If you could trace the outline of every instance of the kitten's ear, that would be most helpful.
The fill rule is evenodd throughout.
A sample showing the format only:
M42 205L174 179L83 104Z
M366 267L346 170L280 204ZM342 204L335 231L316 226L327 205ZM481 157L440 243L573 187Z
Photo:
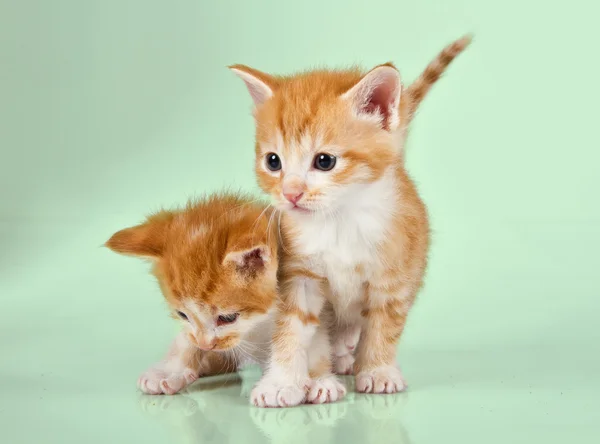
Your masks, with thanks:
M229 67L234 73L244 81L256 107L261 105L272 97L274 92L278 85L277 79L270 75L250 67L244 65L236 64Z
M238 271L246 275L255 275L263 270L271 260L271 256L269 248L265 245L258 245L250 248L232 251L225 256L223 263L225 265L234 265Z
M378 66L369 72L352 88L342 95L342 98L349 101L358 118L364 118L368 120L377 121L386 130L390 131L396 129L399 124L399 107L402 85L399 72L393 65L388 64Z
M172 219L171 215L166 214L162 214L149 219L146 223L133 227L124 229L117 232L104 245L113 251L123 254L144 257L153 259L157 259L162 256L166 242L167 234L170 223Z

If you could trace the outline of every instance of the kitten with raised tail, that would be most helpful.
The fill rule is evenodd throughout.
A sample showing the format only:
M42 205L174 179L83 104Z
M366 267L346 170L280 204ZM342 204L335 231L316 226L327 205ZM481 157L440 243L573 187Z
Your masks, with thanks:
M147 218L144 223L115 233L105 245L118 253L150 259L153 264L153 270L173 317L181 322L181 333L176 337L164 358L147 369L138 380L139 389L148 394L174 394L193 382L199 377L235 371L241 366L252 363L265 364L269 354L277 296L278 245L276 226L272 211L267 207L246 196L231 194L216 194L175 211L162 211Z
M280 260L281 296L273 337L272 352L267 371L252 393L250 402L261 407L287 407L305 402L318 403L333 402L344 396L345 388L333 374L354 372L358 391L368 393L392 393L404 390L406 385L396 360L396 349L410 309L422 284L427 262L429 227L426 209L404 167L404 146L407 128L419 104L452 60L468 46L471 38L465 37L447 46L412 85L404 89L397 69L389 62L365 72L358 69L310 71L286 77L270 75L243 65L230 67L245 83L253 100L256 124L255 169L260 187L271 196L277 209L281 211L282 255ZM335 324L331 343L329 336L329 317Z

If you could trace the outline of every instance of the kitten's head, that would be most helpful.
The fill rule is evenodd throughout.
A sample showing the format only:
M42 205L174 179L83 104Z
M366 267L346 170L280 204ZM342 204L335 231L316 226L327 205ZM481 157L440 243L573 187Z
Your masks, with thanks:
M398 71L392 64L384 64L364 73L357 69L342 71L313 71L289 77L275 77L242 65L235 65L230 68L245 82L254 102L256 125L256 171L260 187L271 195L278 208L300 215L334 211L341 206L350 206L361 186L379 180L390 165L395 165L399 155L398 138L402 108L400 101L402 87Z
M163 211L149 217L144 224L122 230L114 234L106 244L112 250L120 253L148 258L154 262L154 272L174 316L182 322L192 343L205 350L223 351L236 347L244 337L268 317L275 304L277 296L277 237L262 204L256 204L247 199L232 195L219 195L190 205L185 209L177 211Z

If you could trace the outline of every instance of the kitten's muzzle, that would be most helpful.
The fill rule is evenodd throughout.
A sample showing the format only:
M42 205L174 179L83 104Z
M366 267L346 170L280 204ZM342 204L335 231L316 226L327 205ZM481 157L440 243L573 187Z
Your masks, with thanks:
M198 348L199 348L204 351L208 351L212 350L217 346L216 341L209 342L211 343L198 342Z
M216 347L217 343L217 342L216 338L211 339L213 340L207 341L196 337L190 333L189 336L190 339L195 346L204 351L208 351L212 350Z

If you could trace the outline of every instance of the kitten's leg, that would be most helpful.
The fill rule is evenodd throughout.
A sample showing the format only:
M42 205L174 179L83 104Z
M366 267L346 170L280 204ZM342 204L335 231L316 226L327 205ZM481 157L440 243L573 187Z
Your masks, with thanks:
M386 286L378 287L369 285L364 314L365 322L357 352L355 367L357 391L367 393L394 393L404 390L406 386L400 370L395 361L397 344L403 330L408 312L412 302L414 293L409 288L405 287L395 291Z
M353 370L355 359L354 355L359 339L363 320L361 315L362 309L362 297L356 296L356 300L361 302L349 304L339 308L342 312L333 314L333 320L331 332L333 346L334 364L335 373L339 375L346 375L353 374ZM346 290L344 294L350 294Z
M348 375L353 374L353 369L355 360L354 353L359 341L361 326L359 323L349 325L340 325L336 326L332 329L334 362L334 369L336 374L341 375Z
M164 359L153 365L142 374L138 380L138 388L143 392L149 394L174 394L193 382L198 378L199 370L200 350L190 344L184 332L180 332L172 343Z
M190 343L185 332L181 332L172 343L165 358L147 369L139 378L137 384L139 389L146 394L175 394L196 380L200 375L205 376L236 370L228 361L226 357L215 352L204 352Z
M255 405L261 407L285 407L298 405L306 400L306 393L310 386L310 381L308 371L308 349L320 323L319 316L324 303L324 298L321 293L319 281L302 275L291 275L282 286L282 301L280 302L274 330L271 356L267 371L251 393L251 402Z
M310 387L307 395L306 402L316 404L320 404L337 401L345 396L346 390L344 386L332 372L332 353L329 334L330 329L327 328L326 321L322 316L321 322L316 332L308 351L308 355L309 375L311 379Z

